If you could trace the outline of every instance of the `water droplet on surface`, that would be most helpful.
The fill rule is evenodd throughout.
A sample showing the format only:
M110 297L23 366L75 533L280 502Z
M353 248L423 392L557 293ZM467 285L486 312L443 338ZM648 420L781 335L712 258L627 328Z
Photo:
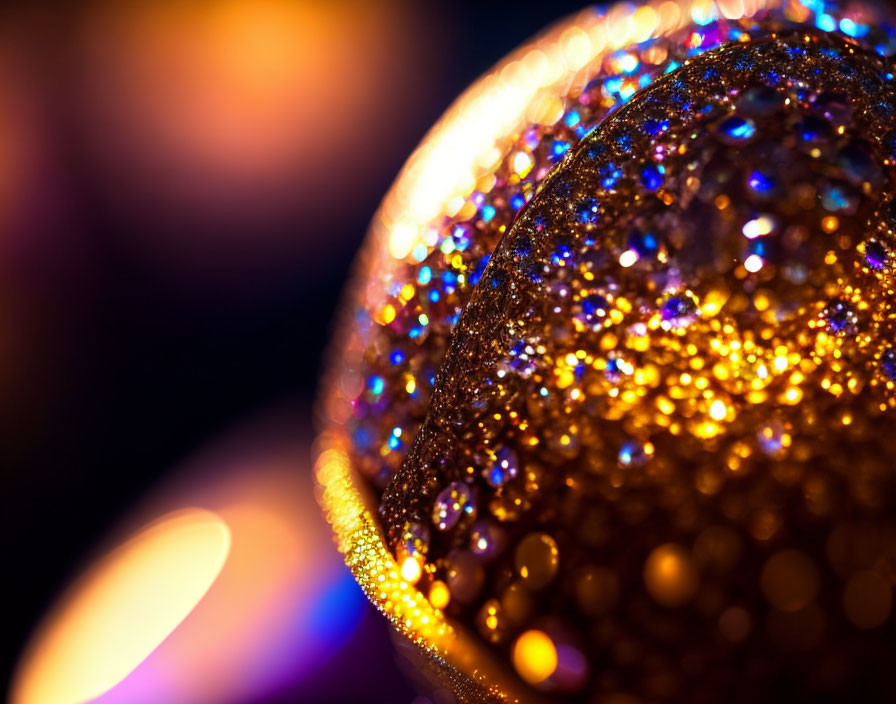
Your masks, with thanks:
M508 481L516 477L519 471L519 462L518 457L515 451L508 447L502 446L495 452L494 457L490 462L488 467L483 472L483 476L490 485L497 488L503 485Z
M455 481L449 484L437 497L433 509L433 522L439 530L446 531L452 528L465 516L470 516L476 513L472 488L464 482Z
M528 588L538 591L548 586L556 575L559 563L559 554L556 542L551 536L545 533L538 532L527 535L518 545L514 556L516 569L523 582Z
M826 323L829 331L835 335L840 336L849 336L853 335L857 332L858 318L854 308L847 302L840 300L832 300L823 310L822 316Z

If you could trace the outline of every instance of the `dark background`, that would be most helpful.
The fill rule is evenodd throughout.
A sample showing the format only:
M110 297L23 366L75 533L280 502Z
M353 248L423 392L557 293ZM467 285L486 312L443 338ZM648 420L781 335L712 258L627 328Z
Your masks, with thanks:
M451 101L482 72L543 26L580 7L576 2L408 2L372 6L347 2L341 22L356 22L385 62L358 61L330 69L328 51L351 53L351 44L324 30L315 53L319 82L306 91L295 108L295 130L314 130L318 148L306 153L303 143L269 147L277 166L240 169L241 152L224 156L222 168L206 151L194 159L174 141L158 140L138 117L161 110L165 121L188 124L186 145L203 138L205 114L173 99L167 87L184 79L174 55L166 65L124 78L116 75L133 43L115 34L148 22L138 4L119 3L123 14L134 8L135 17L108 21L105 4L22 3L5 7L0 15L0 511L5 598L1 662L7 679L30 629L109 528L144 494L197 448L253 414L282 403L311 407L337 301L369 220L407 156ZM375 89L356 99L342 97L338 127L302 119L302 110L368 84ZM243 97L222 92L219 111L244 110ZM410 689L396 682L393 701L411 701ZM144 54L156 57L150 40Z

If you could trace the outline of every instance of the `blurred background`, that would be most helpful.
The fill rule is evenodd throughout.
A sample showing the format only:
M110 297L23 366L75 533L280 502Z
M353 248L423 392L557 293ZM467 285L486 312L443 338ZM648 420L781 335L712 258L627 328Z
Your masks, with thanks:
M137 534L119 558L168 540L219 556L189 599L155 621L177 623L119 664L125 680L96 701L230 704L305 702L417 702L413 678L389 645L387 629L345 574L311 496L310 414L334 309L369 220L407 156L450 102L480 74L543 26L580 7L577 2L358 0L97 0L71 4L23 0L0 9L0 491L5 597L2 632L3 679L9 683L26 643L54 602L79 575L83 587L108 552ZM60 704L76 693L46 689L29 701ZM101 660L103 643L80 658ZM79 696L103 693L95 680ZM30 676L46 680L38 662Z

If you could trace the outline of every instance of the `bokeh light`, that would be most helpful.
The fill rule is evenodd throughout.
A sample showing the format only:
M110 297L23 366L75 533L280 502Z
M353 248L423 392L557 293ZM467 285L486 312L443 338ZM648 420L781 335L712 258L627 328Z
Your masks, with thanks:
M300 430L302 420L289 414L234 433L199 459L178 471L172 483L132 513L126 525L147 525L94 563L43 623L21 663L11 699L12 704L74 704L89 701L105 704L225 704L259 699L300 684L309 698L297 697L296 701L313 701L315 669L339 652L360 625L365 606L363 596L334 550L306 480L310 448ZM326 682L335 697L341 690Z
M186 509L164 516L138 533L95 565L82 579L48 622L25 666L12 698L13 704L60 704L90 700L110 689L137 667L193 610L217 578L229 552L230 534L226 523L213 513L197 509Z
M85 144L84 157L92 164L110 208L125 215L134 210L154 220L168 220L171 232L167 237L154 228L151 237L141 237L138 229L123 245L164 266L199 274L210 268L273 266L283 253L312 252L318 257L329 256L312 228L326 225L331 232L344 209L329 210L380 166L382 138L399 130L403 120L391 107L402 89L426 91L418 60L421 32L413 26L414 9L394 0L374 4L351 0L322 3L309 0L179 0L120 2L96 0L84 14L75 63L80 88L75 116ZM291 227L270 227L291 215Z

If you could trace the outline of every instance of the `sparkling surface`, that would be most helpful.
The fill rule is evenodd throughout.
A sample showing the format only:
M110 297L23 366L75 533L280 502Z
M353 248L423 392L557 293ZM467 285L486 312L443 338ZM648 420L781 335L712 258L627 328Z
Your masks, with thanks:
M464 517L472 514L476 511L472 488L464 482L452 482L438 494L434 503L432 513L432 521L439 530L444 531L451 529Z
M893 30L869 11L808 0L744 20L742 3L694 3L684 29L604 53L543 114L510 136L450 215L433 220L417 242L386 262L376 254L353 311L335 392L327 397L329 417L343 435L357 481L381 500L380 513L390 549L426 560L418 589L451 618L463 624L534 689L579 701L619 693L655 701L772 701L768 683L787 675L781 699L863 686L886 701L890 677L875 663L892 658L891 594L896 546L892 518L894 440L890 437L896 380L891 265L896 209L889 197L894 176ZM528 678L530 663L517 654L523 633L545 634L557 658L551 674ZM832 557L832 545L878 535L862 558ZM638 9L630 22L659 22L666 3ZM407 526L431 527L426 548ZM560 35L574 58L581 34ZM749 683L731 673L750 669Z

